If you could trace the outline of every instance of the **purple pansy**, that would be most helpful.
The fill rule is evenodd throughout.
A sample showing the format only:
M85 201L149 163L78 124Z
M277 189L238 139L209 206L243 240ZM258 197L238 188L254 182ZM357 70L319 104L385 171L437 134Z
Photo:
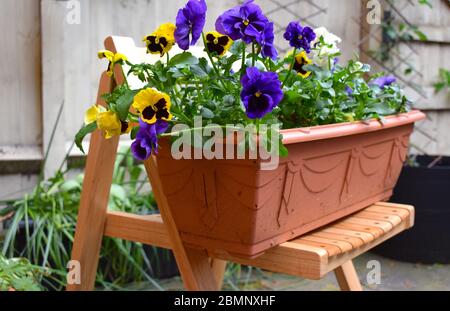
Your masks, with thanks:
M353 89L351 87L347 86L346 86L345 90L347 94L349 97L353 95Z
M388 86L397 81L397 80L394 76L390 75L386 75L388 76L383 76L370 81L370 85L376 85L382 89L384 89L385 86Z
M259 6L253 3L253 0L247 0L242 4L224 12L216 21L216 30L219 32L227 35L234 40L242 39L244 42L248 44L254 41L260 42L261 36L264 31L266 25L269 21Z
M259 42L261 46L261 52L263 57L268 57L274 60L277 58L278 54L273 44L274 40L274 27L272 22L268 23L267 23L262 34L260 39Z
M279 103L283 97L283 93L281 87L281 83L276 72L261 72L255 67L248 67L245 74L242 76L241 81L242 86L241 99L245 107L247 116L252 119L261 118L272 111Z
M284 38L289 41L290 45L295 48L300 49L300 48L305 49L306 53L310 53L311 49L311 42L316 39L316 35L313 29L307 26L303 27L301 25L299 22L290 22L286 29L286 31L284 34Z
M141 160L145 160L149 158L153 150L157 155L158 141L158 135L165 132L169 125L166 121L161 120L157 120L155 124L149 124L139 119L140 127L135 140L131 145L131 149L132 153L136 159Z
M200 37L204 27L206 19L206 15L207 7L205 0L189 0L187 4L183 8L179 10L176 19L176 29L174 34L176 42L180 48L184 50L188 50L190 45L194 45Z

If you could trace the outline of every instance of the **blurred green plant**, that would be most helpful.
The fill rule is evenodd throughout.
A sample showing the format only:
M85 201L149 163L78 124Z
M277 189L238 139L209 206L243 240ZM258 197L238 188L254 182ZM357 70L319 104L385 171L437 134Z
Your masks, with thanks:
M32 265L27 259L23 258L6 258L2 255L0 255L0 291L9 291L13 290L22 291L42 291L42 286L40 285L39 278L44 272L43 268Z
M450 70L449 70L442 68L439 71L439 76L438 83L437 81L434 85L435 93L440 93L438 92L445 91L450 92Z
M43 268L48 267L54 271L51 279L44 275L38 277L47 287L55 289L62 289L65 282L66 266L70 258L83 177L82 173L73 179L66 179L66 173L59 171L55 176L47 180L40 181L33 191L17 201L0 202L8 206L0 211L0 215L5 215L13 211L14 215L8 222L5 238L2 244L2 253L7 257L22 256ZM97 276L97 286L106 289L117 289L128 282L144 280L150 282L156 289L162 289L152 276L156 274L160 261L171 257L167 251L161 256L161 250L146 250L142 244L117 239L105 238L103 244ZM116 159L108 209L139 214L148 214L156 211L156 204L150 191L142 191L144 185L147 181L143 165L135 163L129 149L121 149Z
M401 56L402 52L399 48L399 43L415 40L424 41L428 40L426 34L421 31L420 27L409 22L404 19L397 18L396 16L402 13L393 14L391 10L389 9L384 12L384 17L381 24L382 34L382 41L378 49L368 51L369 54L376 60L381 63L391 60L395 48L396 54ZM404 75L407 75L413 72L416 68L410 62L405 62L406 67L404 71ZM431 3L427 0L416 0L418 5L432 7ZM389 1L391 8L395 8L394 1ZM411 5L414 5L414 2L410 2Z

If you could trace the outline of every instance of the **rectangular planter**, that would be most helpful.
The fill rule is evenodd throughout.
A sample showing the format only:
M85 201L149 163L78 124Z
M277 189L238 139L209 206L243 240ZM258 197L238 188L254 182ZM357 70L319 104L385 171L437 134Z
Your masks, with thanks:
M164 191L183 241L192 246L210 249L221 249L238 256L253 257L272 247L350 214L378 201L387 200L391 195L407 154L409 138L414 126L414 122L424 118L424 114L418 111L413 111L400 115L387 117L382 124L375 120L368 122L356 122L287 130L283 130L283 140L289 151L288 157L280 159L280 165L276 170L265 171L260 169L261 160L173 160L168 143L164 141L157 157L157 162Z

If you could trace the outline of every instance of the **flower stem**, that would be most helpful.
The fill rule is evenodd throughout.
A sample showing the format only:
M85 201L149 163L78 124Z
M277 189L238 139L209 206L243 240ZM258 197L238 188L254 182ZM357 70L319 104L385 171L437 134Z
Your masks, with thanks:
M242 60L241 72L244 68L245 64L245 57L246 59L245 51L246 53L245 45L243 45Z
M252 45L252 67L256 66L255 65L256 59L255 51L256 53L255 48L255 43L253 40Z
M282 87L280 88L283 88L285 84L288 80L290 76L295 63L295 58L297 50L297 48L294 48L293 55L293 59L291 63L291 65L287 74L282 84Z
M127 77L123 69L122 65L120 65L121 70L123 78L124 78L124 82L127 87L129 88L129 83L128 85ZM117 84L117 79L116 82Z

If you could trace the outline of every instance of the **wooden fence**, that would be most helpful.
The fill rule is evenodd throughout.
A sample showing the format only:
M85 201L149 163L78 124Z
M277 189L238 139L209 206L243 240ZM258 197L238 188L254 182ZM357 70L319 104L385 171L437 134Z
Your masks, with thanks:
M84 110L94 102L99 75L107 64L96 59L96 52L103 47L103 39L111 34L133 37L138 42L161 23L175 20L177 10L186 0L3 0L0 15L0 26L4 33L0 51L0 120L2 127L0 134L0 199L15 197L33 186L43 158L47 153L46 175L51 174L60 166L76 132L82 124ZM426 134L436 139L431 140L422 134L416 134L416 142L429 153L450 154L450 142L446 137L450 127L450 108L447 96L433 96L430 85L436 78L439 67L446 67L450 54L449 36L450 18L448 0L431 0L434 9L412 8L407 13L411 20L423 27L430 37L430 42L414 42L419 52L416 60L423 72L420 84L424 85L427 93L431 96L429 100L421 101L418 107L428 110L430 118L423 127ZM346 61L358 52L360 41L360 21L368 11L365 7L366 2L358 0L256 0L275 23L278 37L289 21L299 19L313 26L323 25L343 39L341 46L343 53L341 61ZM224 10L237 4L239 0L227 0L219 1L207 0L208 8L207 29L213 29L215 18ZM62 104L62 114L54 135L53 130ZM282 41L276 41L281 50L286 47ZM48 148L53 135L53 144Z

